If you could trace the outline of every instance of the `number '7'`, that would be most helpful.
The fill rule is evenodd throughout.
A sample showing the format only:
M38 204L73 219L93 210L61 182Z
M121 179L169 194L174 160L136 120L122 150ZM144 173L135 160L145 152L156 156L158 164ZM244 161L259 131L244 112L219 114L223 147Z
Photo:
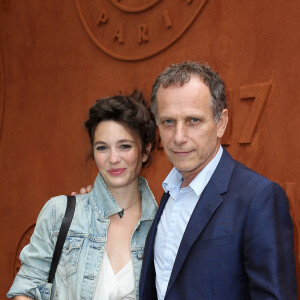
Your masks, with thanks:
M239 139L239 143L251 143L254 133L260 118L265 103L269 95L271 88L271 83L263 83L265 84L260 84L240 87L240 99L254 99L253 103L250 110L247 120L242 131L241 135Z

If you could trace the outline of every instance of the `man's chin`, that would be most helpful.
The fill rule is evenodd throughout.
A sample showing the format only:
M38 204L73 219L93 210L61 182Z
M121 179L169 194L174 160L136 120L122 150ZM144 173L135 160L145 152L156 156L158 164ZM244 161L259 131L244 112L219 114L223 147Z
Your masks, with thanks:
M173 164L176 169L183 175L189 173L194 173L194 172L198 173L203 169L202 165L193 165L186 163L188 164Z
M178 164L174 164L175 168L181 173L187 173L193 171L193 168L187 165Z

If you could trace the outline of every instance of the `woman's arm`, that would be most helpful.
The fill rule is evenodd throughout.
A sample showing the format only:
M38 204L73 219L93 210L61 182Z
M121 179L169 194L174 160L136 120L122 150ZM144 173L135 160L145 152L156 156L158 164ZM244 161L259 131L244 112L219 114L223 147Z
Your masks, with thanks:
M54 248L54 242L51 237L53 230L59 230L66 204L66 199L65 195L60 197L56 197L47 202L41 211L37 220L35 229L31 237L30 242L20 253L20 258L22 265L7 295L8 298L21 299L41 299L40 293L49 292L50 287L47 286L48 277L53 254Z
M18 296L16 296L11 299L16 300L28 300L33 298L31 298L26 296L20 295Z

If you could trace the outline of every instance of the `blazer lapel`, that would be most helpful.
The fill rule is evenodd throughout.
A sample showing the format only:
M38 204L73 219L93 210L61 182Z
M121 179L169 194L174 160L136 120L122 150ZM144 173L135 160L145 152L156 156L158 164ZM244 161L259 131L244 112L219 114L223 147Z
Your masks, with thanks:
M179 272L190 249L195 241L200 235L211 218L216 210L222 202L223 200L219 192L216 187L211 180L207 185L199 199L197 204L192 214L187 226L184 234L176 257L171 275L166 293L166 297L167 295L177 277Z
M157 228L159 222L164 209L166 204L169 197L169 193L164 193L161 200L157 213L155 217L148 233L144 250L144 254L142 268L140 278L140 287L139 285L140 293L140 298L143 299L144 294L151 290L156 293L155 282L154 256L154 245Z
M164 193L161 199L161 201L157 212L152 224L148 233L146 242L145 246L144 255L144 259L146 258L146 262L151 261L150 259L151 258L153 262L154 250L154 244L156 235L157 227L164 209L166 204L169 197L169 193ZM146 254L148 256L146 257L145 256Z

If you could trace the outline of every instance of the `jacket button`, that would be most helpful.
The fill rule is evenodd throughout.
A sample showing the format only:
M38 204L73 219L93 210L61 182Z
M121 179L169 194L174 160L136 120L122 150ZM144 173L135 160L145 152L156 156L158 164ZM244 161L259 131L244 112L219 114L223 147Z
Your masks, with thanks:
M70 245L69 242L66 246L66 250L69 250L70 249Z
M143 255L144 254L140 253L137 255L137 257L139 260L143 259Z

